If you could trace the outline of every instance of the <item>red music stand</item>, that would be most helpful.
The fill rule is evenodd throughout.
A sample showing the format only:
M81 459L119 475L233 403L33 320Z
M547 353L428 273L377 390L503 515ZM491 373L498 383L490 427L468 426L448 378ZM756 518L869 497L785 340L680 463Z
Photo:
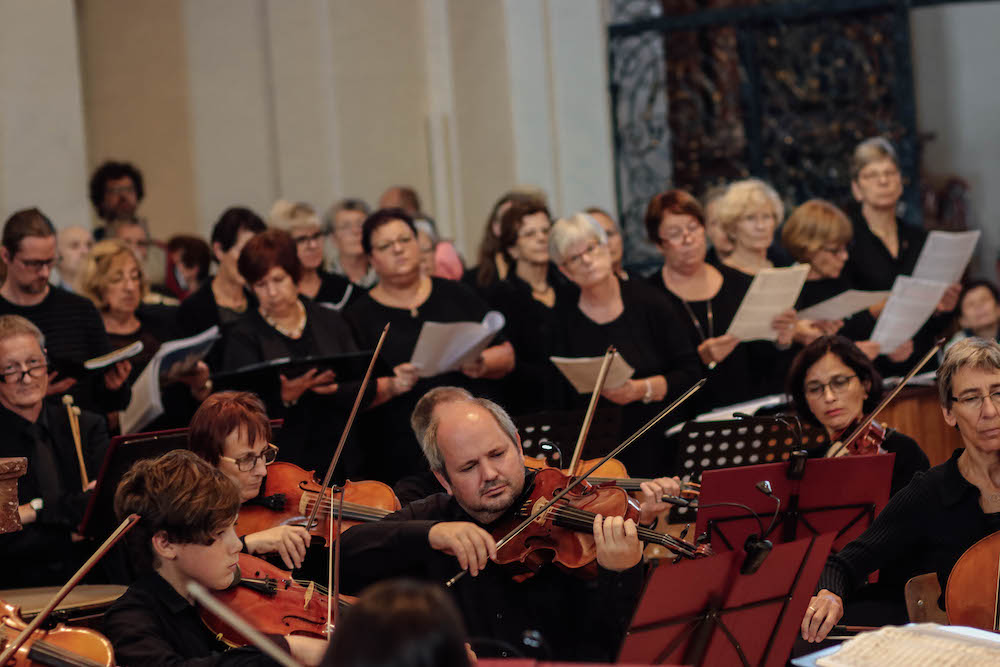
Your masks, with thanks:
M750 506L767 524L774 512L775 502L754 487L758 481L769 480L773 495L781 500L781 509L772 535L764 536L776 543L789 542L799 537L832 532L836 535L833 545L834 553L860 535L871 523L888 501L894 454L881 454L824 459L806 459L801 479L789 478L795 461L705 471L702 478L695 535L708 535L714 552L741 551L747 536L760 533L757 522L743 510L730 506L706 507L715 502L735 502Z
M668 661L702 667L741 665L745 667L782 667L786 664L803 616L829 552L834 535L823 534L776 546L755 574L740 575L743 553L736 551L701 559L659 566L648 580L617 661L652 665L664 664Z

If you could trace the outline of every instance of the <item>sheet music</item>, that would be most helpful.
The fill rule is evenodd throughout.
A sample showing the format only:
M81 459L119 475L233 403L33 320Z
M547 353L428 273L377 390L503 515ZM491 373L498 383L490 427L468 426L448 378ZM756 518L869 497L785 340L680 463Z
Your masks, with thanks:
M883 354L888 354L913 337L933 313L944 292L948 287L948 283L924 280L907 276L898 276L894 282L891 294L876 323L871 340L879 343Z
M431 377L450 371L458 370L462 364L477 357L488 345L505 324L505 320L502 314L496 311L489 311L481 322L459 322L449 323L425 322L420 333L410 361L416 366L420 377Z
M959 232L933 231L928 234L911 277L924 280L935 281L951 284L959 282L970 260L981 234L979 230Z
M132 386L131 399L121 416L121 433L125 434L137 432L164 413L164 408L162 404L161 384L166 378L167 371L173 371L173 375L190 372L198 361L204 358L216 340L221 337L218 326L213 326L200 334L186 338L163 343Z
M849 289L829 299L798 312L799 319L818 320L841 320L888 299L890 291L866 291Z
M764 269L755 276L734 317L727 332L744 341L763 339L775 341L779 334L772 328L771 323L776 316L794 306L804 284L810 267L805 264L799 264L791 267Z
M604 357L590 357L572 358L551 356L550 359L579 393L593 393ZM615 352L612 359L605 382L605 388L614 388L619 387L632 377L635 371L623 358L619 353Z

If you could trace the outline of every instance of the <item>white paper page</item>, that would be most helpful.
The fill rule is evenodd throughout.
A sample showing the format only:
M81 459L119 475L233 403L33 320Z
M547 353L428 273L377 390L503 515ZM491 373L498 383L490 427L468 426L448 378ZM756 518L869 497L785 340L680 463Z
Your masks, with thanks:
M890 291L865 291L849 289L829 299L798 312L798 317L802 319L815 320L841 320L881 302L889 298Z
M90 359L84 362L84 368L88 370L97 370L118 362L131 358L141 353L144 347L142 341L137 340L129 345L118 349L101 356Z
M978 229L974 231L957 232L933 231L928 235L912 274L912 278L953 284L959 281L972 256L981 233Z
M592 393L596 385L599 372L604 360L604 356L596 357L572 358L551 356L550 359L579 393ZM605 382L605 388L616 388L621 386L634 375L634 369L616 352L612 359Z
M793 307L800 293L809 270L809 265L800 264L791 267L766 269L757 274L742 301L727 332L744 341L761 339L776 340L778 335L771 325L772 320L782 312Z
M410 361L417 367L419 377L431 377L460 368L465 361L473 359L485 349L505 324L504 316L496 311L489 311L481 322L461 322L449 323L427 322L423 325Z
M882 354L888 354L913 337L933 313L944 292L948 288L948 283L923 280L906 276L898 276L894 282L891 294L876 324L870 340L880 343Z

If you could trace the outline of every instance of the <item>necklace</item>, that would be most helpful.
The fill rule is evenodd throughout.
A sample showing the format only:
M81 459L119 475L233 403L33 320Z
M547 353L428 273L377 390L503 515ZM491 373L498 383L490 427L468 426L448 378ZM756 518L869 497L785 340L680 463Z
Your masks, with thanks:
M282 326L268 314L261 313L265 320L269 325L280 333L289 338L296 339L300 338L306 324L307 320L305 309L301 301L296 301L298 308L298 319L296 324L292 327L287 328Z
M684 307L691 319L696 329L701 341L705 341L708 338L714 338L714 317L711 298L706 301L708 335L707 338L701 324L687 300L679 297ZM707 365L709 370L712 370L718 365L714 360Z

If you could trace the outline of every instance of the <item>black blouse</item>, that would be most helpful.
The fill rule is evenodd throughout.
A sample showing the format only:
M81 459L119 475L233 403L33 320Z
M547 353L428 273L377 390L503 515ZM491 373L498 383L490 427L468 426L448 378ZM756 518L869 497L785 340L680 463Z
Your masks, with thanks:
M698 359L702 374L709 378L708 384L693 398L695 415L720 407L738 403L780 391L789 356L787 352L780 352L771 341L748 341L739 343L723 361L710 370ZM685 301L671 291L663 281L662 272L658 271L649 277L648 283L665 295L679 317L675 326L679 326L689 345L696 350L704 339L723 335L728 329L752 281L752 277L722 263L714 267L722 274L723 282L717 294L710 299L698 301ZM708 316L709 304L712 312L711 323Z
M413 313L408 309L390 307L377 302L367 293L362 295L343 312L351 326L358 342L364 349L374 349L386 323L391 325L379 358L386 368L392 368L410 360L424 322L446 322L481 321L490 307L463 283L434 277L430 295ZM460 372L450 372L435 377L419 379L411 390L359 415L358 424L365 447L363 469L366 477L393 484L403 476L424 471L427 467L418 443L410 427L410 416L418 400L430 389L440 386L457 386L465 388L477 396L499 399L500 383L495 380L472 380ZM490 344L497 345L507 340L502 332Z
M899 249L897 257L893 258L884 244L871 230L863 217L859 206L855 206L850 213L853 227L853 238L848 248L849 256L842 274L852 288L871 291L890 290L897 276L912 274L927 235L926 231L918 227L904 223L901 219L897 219Z
M284 418L284 425L276 436L280 459L292 462L308 470L316 470L321 477L329 464L360 386L359 380L338 382L339 388L334 394L323 395L307 390L292 407L285 407L281 399L279 382L258 390L271 418ZM359 349L344 318L334 309L302 299L306 310L307 322L300 338L293 339L282 334L266 322L257 309L247 312L233 328L226 346L224 366L228 370L235 370L256 363L286 357L294 359L332 356L355 352ZM360 463L360 454L356 436L352 435L346 446L335 477L339 482L348 477L357 479ZM374 398L375 385L372 381L366 396L366 404Z
M683 317L670 302L642 281L619 282L624 308L622 314L613 321L603 324L596 323L581 311L577 300L560 305L560 326L554 349L558 356L575 357L602 357L609 345L614 345L625 361L635 369L635 379L664 374L667 381L667 394L663 401L644 404L640 400L621 407L607 400L599 402L595 419L614 419L618 412L621 422L620 438L624 440L695 383L701 376L698 358L680 323ZM690 406L684 406L666 418L622 454L621 458L631 476L652 477L670 473L674 466L674 452L669 449L664 433L666 429L690 415ZM562 381L570 407L586 407L590 395L576 393L563 377ZM586 457L602 455L607 452L585 452Z

